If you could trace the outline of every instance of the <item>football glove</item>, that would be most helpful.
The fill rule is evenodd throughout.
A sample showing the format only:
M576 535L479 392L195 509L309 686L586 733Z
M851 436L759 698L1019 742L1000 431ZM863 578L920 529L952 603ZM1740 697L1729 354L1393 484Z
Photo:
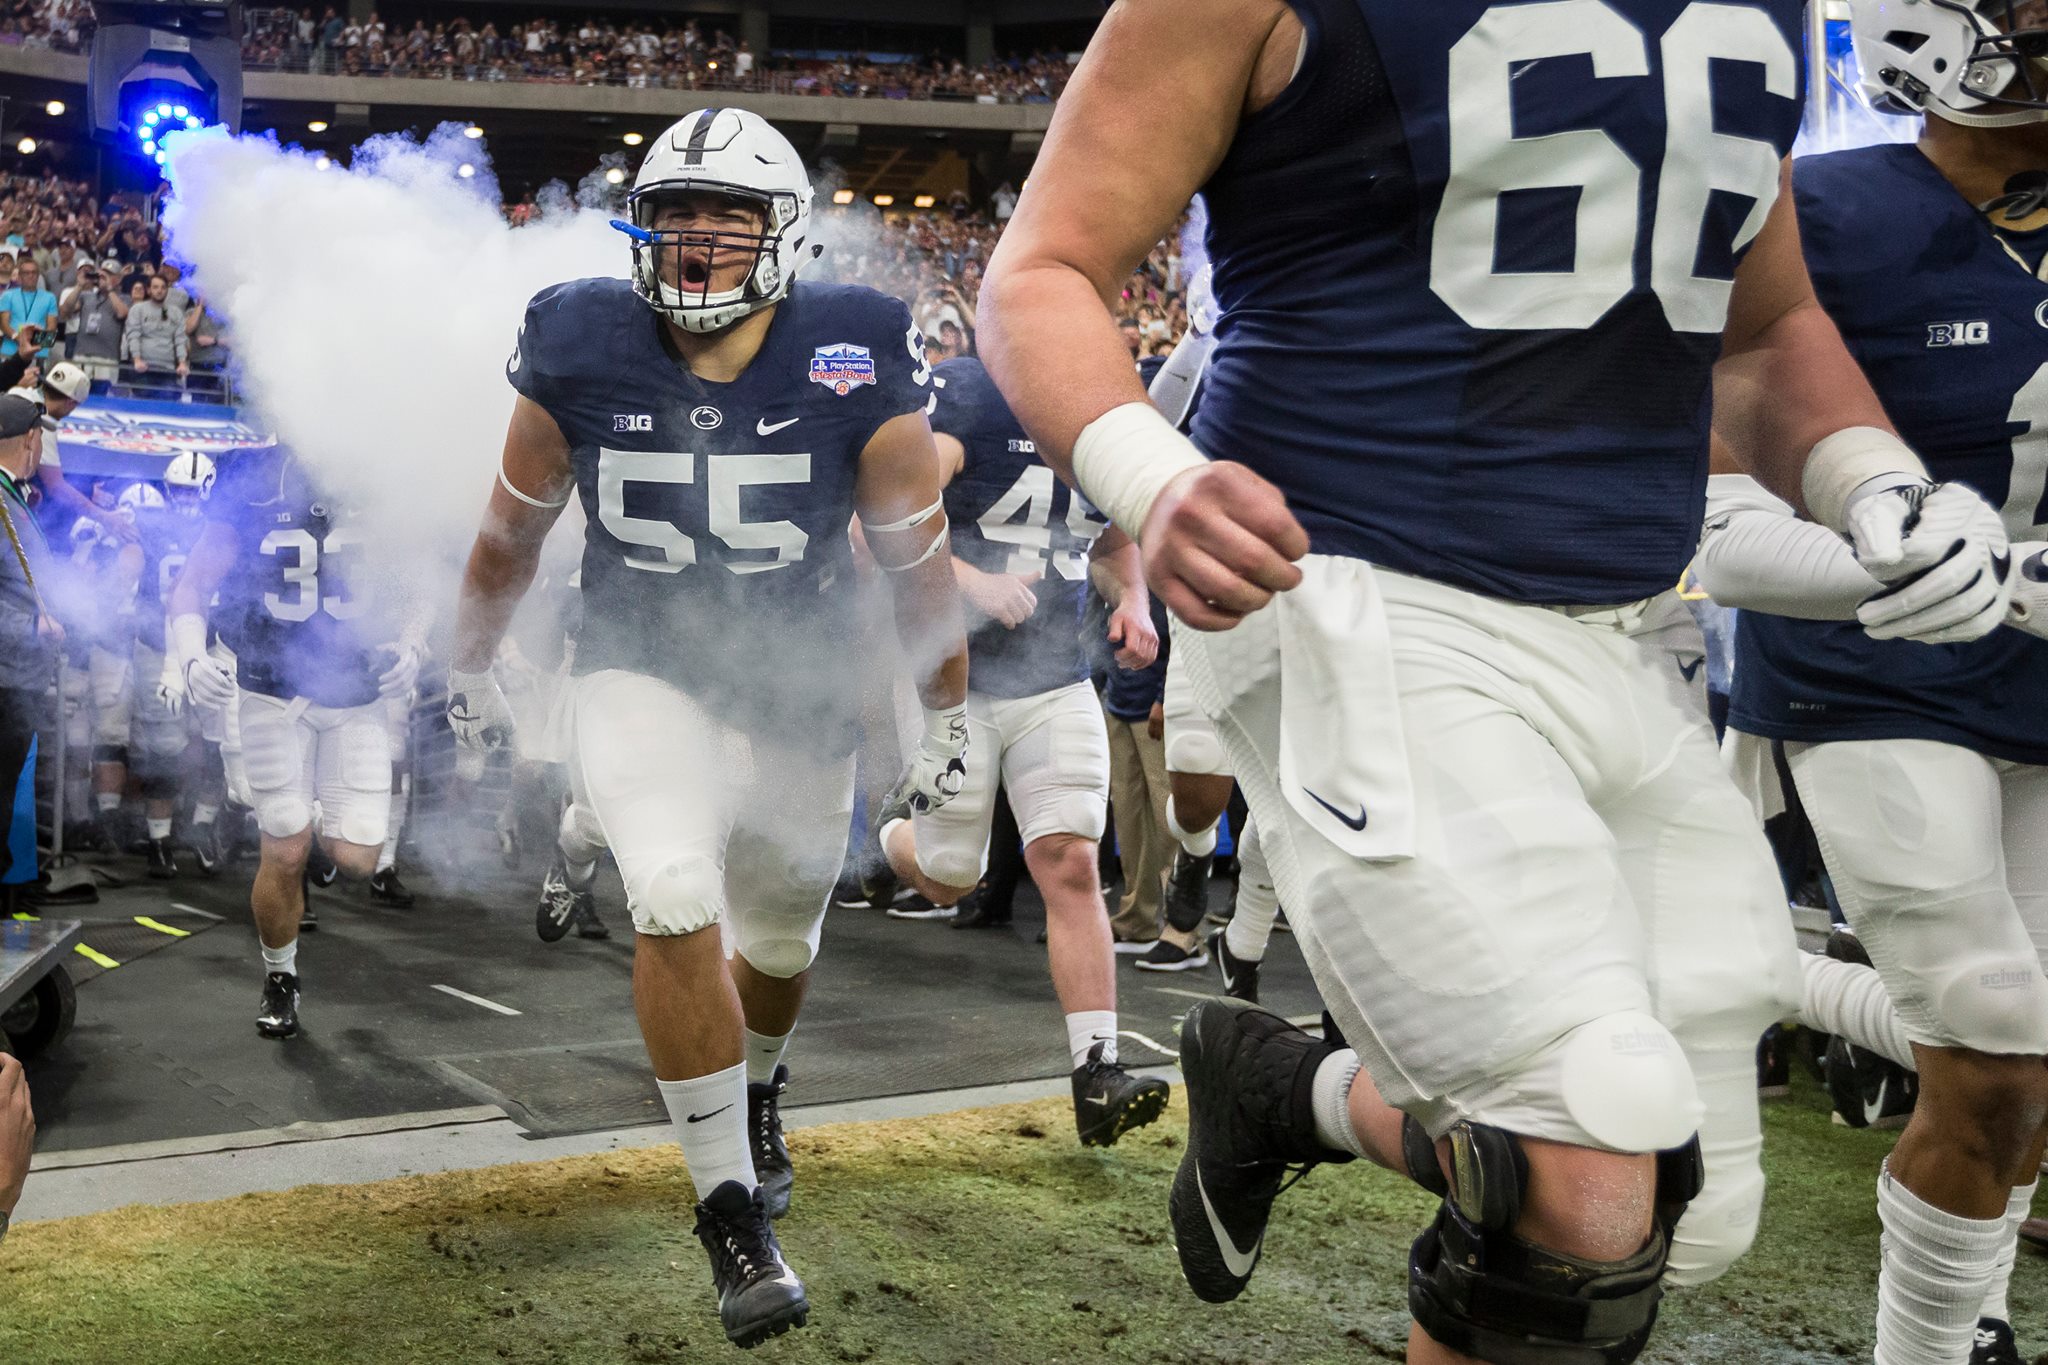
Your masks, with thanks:
M1962 484L1911 483L1871 493L1855 500L1847 511L1846 528L1859 564L1886 587L1863 603L1856 613L1867 634L1877 639L1910 639L1929 644L1961 643L1979 639L2004 621L2013 589L2010 545L1998 513L1975 492Z
M457 774L466 782L480 779L488 754L513 744L516 727L511 709L494 675L490 671L472 672L451 668L448 672L447 717L458 741Z
M2013 577L2013 594L2008 610L2007 625L2034 635L2048 638L2048 542L2021 542L2011 546L2015 562Z
M393 663L378 677L378 696L386 700L408 696L416 685L422 662L423 650L419 644L401 640L388 643L380 648L380 653L391 656Z
M176 656L167 653L157 682L155 695L168 714L174 717L182 715L189 699L182 668Z
M903 803L916 813L928 813L942 807L961 792L964 783L968 730L965 704L939 710L925 709L925 733L883 805Z
M192 704L209 709L222 709L235 702L237 694L237 682L235 676L219 661L208 655L188 662L184 671L185 692Z

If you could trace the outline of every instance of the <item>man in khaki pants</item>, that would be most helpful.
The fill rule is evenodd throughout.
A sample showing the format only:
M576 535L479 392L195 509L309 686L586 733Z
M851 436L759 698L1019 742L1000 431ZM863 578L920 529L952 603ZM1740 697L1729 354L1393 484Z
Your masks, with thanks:
M1118 954L1143 953L1159 935L1163 908L1163 880L1176 846L1166 826L1166 805L1169 789L1164 752L1162 699L1166 666L1166 636L1164 615L1155 600L1154 613L1162 642L1159 657L1149 669L1130 671L1111 669L1103 693L1110 748L1111 817L1125 887L1111 920Z

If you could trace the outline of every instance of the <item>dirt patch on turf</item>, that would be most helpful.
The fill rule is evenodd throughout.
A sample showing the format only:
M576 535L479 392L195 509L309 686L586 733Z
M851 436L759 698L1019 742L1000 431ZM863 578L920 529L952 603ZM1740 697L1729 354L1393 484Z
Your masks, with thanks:
M792 1134L798 1188L782 1240L813 1298L813 1326L760 1349L759 1360L893 1365L1366 1363L1403 1358L1406 1247L1431 1207L1421 1193L1362 1164L1321 1170L1283 1198L1260 1272L1246 1298L1221 1309L1199 1304L1180 1282L1164 1201L1183 1138L1178 1096L1166 1120L1104 1153L1077 1148L1067 1105L1053 1102ZM316 1187L167 1209L138 1208L18 1229L0 1248L0 1361L42 1364L188 1362L694 1362L726 1359L702 1254L690 1234L692 1190L672 1146L350 1187ZM1867 1358L1877 1248L1872 1184L1887 1138L1832 1128L1810 1093L1768 1113L1771 1186L1764 1233L1750 1259L1718 1285L1668 1299L1659 1338L1643 1359L1666 1365L1804 1365ZM2042 1263L2025 1260L2014 1301L2035 1308ZM2021 1313L2022 1340L2041 1341L2039 1313Z

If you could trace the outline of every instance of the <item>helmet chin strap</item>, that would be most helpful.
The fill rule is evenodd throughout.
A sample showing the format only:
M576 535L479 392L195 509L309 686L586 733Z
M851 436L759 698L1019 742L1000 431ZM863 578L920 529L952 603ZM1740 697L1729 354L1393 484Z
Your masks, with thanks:
M2048 121L2048 109L2018 109L1994 114L1956 111L1942 105L1931 105L1928 113L1954 125L1977 128L2003 128L2023 126Z

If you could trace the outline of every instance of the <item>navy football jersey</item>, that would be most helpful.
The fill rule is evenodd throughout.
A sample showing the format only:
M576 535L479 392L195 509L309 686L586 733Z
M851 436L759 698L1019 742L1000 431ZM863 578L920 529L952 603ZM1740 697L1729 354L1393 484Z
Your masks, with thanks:
M544 289L530 304L507 373L516 390L549 412L568 440L578 496L588 521L582 567L583 624L574 667L579 675L615 669L666 679L732 723L849 752L858 710L857 688L847 662L853 646L851 523L859 455L882 424L927 407L932 389L921 337L902 302L864 287L798 283L776 309L760 351L736 381L722 384L697 377L673 351L660 318L623 280L586 278Z
M1995 230L1914 146L1902 143L1801 159L1794 177L1805 252L1818 294L1903 437L1919 453L1934 478L1966 483L1999 508L2014 539L2048 539L2048 287L2004 249ZM1743 612L1739 619L1731 725L1767 737L1807 741L1900 738L1936 739L2016 762L2048 763L2048 642L2006 627L1967 645L1872 640L1855 622L1814 622Z
M396 634L376 609L370 563L371 545L360 516L316 486L300 461L281 446L240 451L226 458L206 510L207 520L227 522L236 529L240 553L211 618L237 658L239 684L246 690L287 700L299 697L330 708L363 705L378 699L377 676L389 664L377 651Z
M135 605L135 640L161 653L165 647L165 615L169 596L203 524L200 517L166 509L142 512L136 523L145 560L138 584Z
M1297 77L1271 106L1246 119L1203 193L1221 322L1193 438L1208 454L1245 462L1283 490L1319 553L1345 555L1514 601L1607 605L1651 596L1675 584L1697 546L1707 468L1710 382L1737 264L1771 207L1801 116L1801 0L1583 0L1546 4L1460 0L1290 0L1308 34Z
M966 356L938 364L933 430L958 438L964 447L963 466L944 491L954 554L985 572L1041 576L1032 588L1039 601L1033 615L1012 630L993 620L978 626L970 636L970 688L993 697L1031 697L1088 679L1091 665L1080 636L1088 585L1089 549L1108 524L1044 463L979 360Z

